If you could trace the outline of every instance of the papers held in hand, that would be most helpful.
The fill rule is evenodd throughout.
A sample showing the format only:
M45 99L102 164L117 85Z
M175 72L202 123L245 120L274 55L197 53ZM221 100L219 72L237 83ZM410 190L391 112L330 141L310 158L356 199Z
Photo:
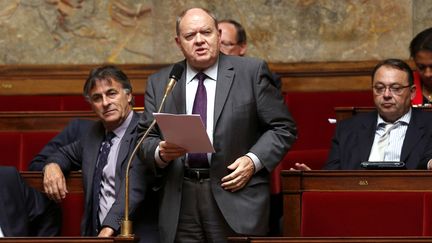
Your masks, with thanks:
M190 115L181 114L153 113L154 116L158 125L162 132L165 141L175 144L185 149L191 153L211 153L215 152L215 151L206 132L206 130L199 115L195 114Z
M366 169L375 170L393 170L406 169L405 164L404 162L400 161L368 161L364 162L361 162L361 167Z

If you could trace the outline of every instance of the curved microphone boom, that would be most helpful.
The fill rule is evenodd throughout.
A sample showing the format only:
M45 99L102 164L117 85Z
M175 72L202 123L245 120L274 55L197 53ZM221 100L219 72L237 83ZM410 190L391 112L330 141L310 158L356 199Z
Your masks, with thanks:
M125 206L124 219L121 225L121 231L120 236L125 237L129 237L133 236L132 229L132 221L129 220L129 171L131 163L137 152L140 146L149 133L156 124L156 120L154 118L152 122L144 134L139 140L134 148L128 161L126 169L125 184ZM161 103L157 112L160 113L162 109L165 102L166 98L182 75L184 70L183 65L177 63L173 67L170 73L169 80L164 93Z

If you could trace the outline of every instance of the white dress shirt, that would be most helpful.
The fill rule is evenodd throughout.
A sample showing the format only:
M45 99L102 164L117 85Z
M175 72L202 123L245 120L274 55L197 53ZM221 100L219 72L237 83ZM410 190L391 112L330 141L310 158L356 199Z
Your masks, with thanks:
M412 111L411 108L408 112L392 124L394 124L394 128L392 128L389 132L388 145L384 152L384 156L383 161L400 161L401 152L404 140L409 123L411 118ZM369 161L377 161L374 156L378 146L378 142L379 138L383 135L385 126L381 124L389 124L382 119L380 115L378 115L377 124L377 128L375 134L374 141L369 158Z

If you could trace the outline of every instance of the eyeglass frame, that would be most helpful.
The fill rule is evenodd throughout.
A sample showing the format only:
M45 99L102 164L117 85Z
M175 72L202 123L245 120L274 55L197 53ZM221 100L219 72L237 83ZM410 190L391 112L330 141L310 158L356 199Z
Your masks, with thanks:
M372 87L374 94L379 95L383 95L388 88L390 92L390 93L394 95L401 95L404 89L413 87L415 85L409 85L404 86L397 84L393 84L389 86L384 85L380 85L383 87L377 87L377 84L376 84L372 86ZM378 91L378 88L382 89L380 90L382 91Z

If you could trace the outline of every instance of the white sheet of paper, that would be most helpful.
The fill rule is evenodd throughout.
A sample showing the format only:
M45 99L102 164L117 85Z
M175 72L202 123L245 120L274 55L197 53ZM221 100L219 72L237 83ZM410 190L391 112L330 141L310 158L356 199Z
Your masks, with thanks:
M184 148L189 152L194 153L211 153L215 151L206 132L206 130L203 124L199 115L195 114L190 115L182 114L154 113L154 116L163 134L165 141L175 144Z

